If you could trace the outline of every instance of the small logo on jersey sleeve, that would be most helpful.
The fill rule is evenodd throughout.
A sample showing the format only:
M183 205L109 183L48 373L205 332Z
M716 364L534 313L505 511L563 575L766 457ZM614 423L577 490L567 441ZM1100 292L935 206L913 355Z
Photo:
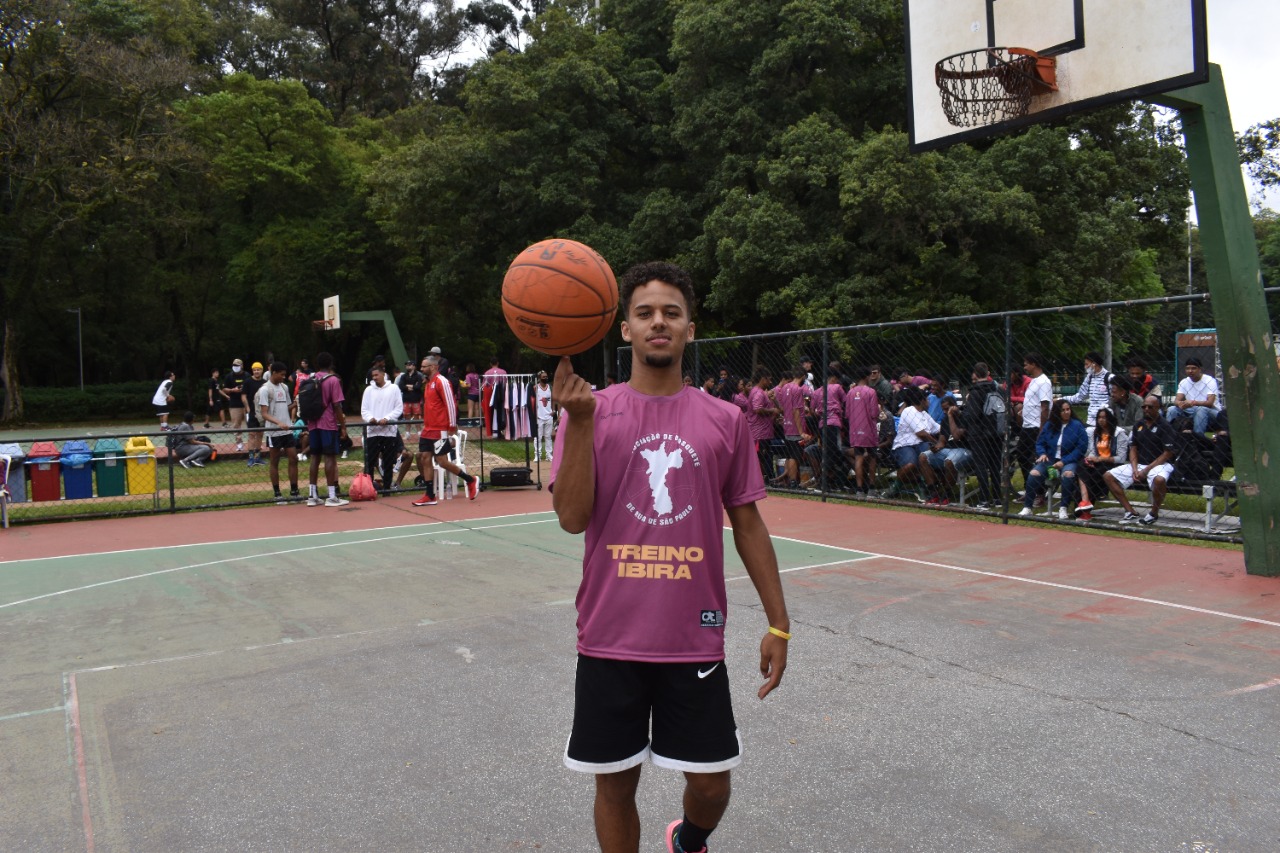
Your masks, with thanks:
M702 610L700 618L700 623L702 628L723 628L725 624L723 611L717 610Z

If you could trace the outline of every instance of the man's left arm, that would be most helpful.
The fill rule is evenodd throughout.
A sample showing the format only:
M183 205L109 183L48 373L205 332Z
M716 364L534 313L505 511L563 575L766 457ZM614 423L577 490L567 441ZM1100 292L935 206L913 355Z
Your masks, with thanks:
M790 633L790 625L779 574L776 556L768 531L755 502L726 509L733 531L735 546L757 591L770 627L784 633ZM786 668L788 640L767 631L760 644L760 670L766 681L757 694L762 699L779 686Z

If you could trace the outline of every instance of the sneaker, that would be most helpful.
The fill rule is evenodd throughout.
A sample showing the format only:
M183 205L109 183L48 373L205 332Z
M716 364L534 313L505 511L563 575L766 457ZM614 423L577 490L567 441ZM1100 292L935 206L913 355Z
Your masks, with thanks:
M418 507L427 506L433 506L438 504L438 500L434 497L424 496L423 497L412 502L412 506Z
M225 422L224 422L222 423L221 424L221 428L224 429L229 428L230 424Z
M341 454L340 458L344 460L348 458L348 451L343 450Z
M1019 517L1029 517L1033 515L1033 509L1030 507L1024 507L1018 514Z
M206 429L210 428L210 424L208 421L204 422L203 427Z
M185 469L190 469L191 465L190 461L184 458L179 460L179 464Z
M1093 504L1089 501L1081 501L1075 508L1074 513L1078 518L1090 514L1093 507Z
M204 468L205 464L199 460L193 460L189 463L193 466L199 468Z
M251 458L246 461L246 467L250 468L254 467L256 463L255 462L252 458Z
M476 500L478 493L478 478L473 478L470 482L466 483L466 491L468 499L472 501Z
M675 820L667 827L665 835L666 844L668 853L690 853L681 846L678 839L678 833L682 824L682 820ZM707 849L705 846L699 851L692 851L692 853L706 853Z
M284 505L288 503L288 499L284 495L280 494L275 494L275 503L278 505Z
M324 505L327 507L338 507L346 505L350 502L346 499L337 497L331 497L325 500Z
M1140 523L1146 526L1154 525L1158 520L1158 515L1148 512L1145 516L1140 519Z
M298 489L291 489L289 496L289 501L300 500L301 498L300 493Z
M1058 519L1064 521L1068 520L1070 517L1066 508L1061 506L1058 511Z
M308 458L306 454L298 454L298 460L301 461L307 461Z
M941 506L941 499L936 495L929 498L925 503L926 506L932 507Z
M951 505L951 500L945 496L941 496L938 500L937 506L944 507Z
M314 507L319 506L324 502L318 497L313 496L308 498L307 503L307 507Z
M1082 513L1078 514L1077 518L1082 521L1086 522L1091 521L1092 517L1092 513L1087 511Z
M235 451L238 452L242 452L243 450L243 444L242 442L238 442L235 446Z
M1139 521L1139 517L1134 513L1126 511L1119 521L1120 524L1130 524Z
M1046 500L1044 496L1040 496L1035 499L1033 506L1036 508L1043 508L1046 504Z
M987 501L979 501L972 505L974 509L980 511L991 511L992 507L991 503Z

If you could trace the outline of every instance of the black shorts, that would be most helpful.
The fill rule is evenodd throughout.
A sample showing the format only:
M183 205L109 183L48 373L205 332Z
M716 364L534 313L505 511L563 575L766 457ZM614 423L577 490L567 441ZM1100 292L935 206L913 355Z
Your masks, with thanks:
M455 458L455 446L452 438L448 437L436 439L419 439L419 453L427 453L434 457L444 456L451 460Z
M696 773L716 773L734 768L742 761L741 741L733 715L725 661L694 663L651 663L594 658L579 654L575 688L575 710L572 731L564 756L564 764L571 769L595 774L621 772L650 759L656 766Z
M170 408L169 404L162 405L152 403L155 416L164 416L169 414Z
M783 457L787 459L791 459L799 461L803 461L803 453L802 438L798 436L794 437L787 436L784 440L784 448Z
M266 436L267 447L272 450L280 450L297 449L298 443L292 432L286 434L273 436L271 435Z

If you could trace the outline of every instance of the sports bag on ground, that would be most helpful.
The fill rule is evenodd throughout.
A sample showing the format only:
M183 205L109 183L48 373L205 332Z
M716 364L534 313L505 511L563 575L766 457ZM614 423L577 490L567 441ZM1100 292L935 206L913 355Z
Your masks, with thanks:
M353 477L349 490L349 500L356 502L377 500L377 490L370 474L362 472Z

